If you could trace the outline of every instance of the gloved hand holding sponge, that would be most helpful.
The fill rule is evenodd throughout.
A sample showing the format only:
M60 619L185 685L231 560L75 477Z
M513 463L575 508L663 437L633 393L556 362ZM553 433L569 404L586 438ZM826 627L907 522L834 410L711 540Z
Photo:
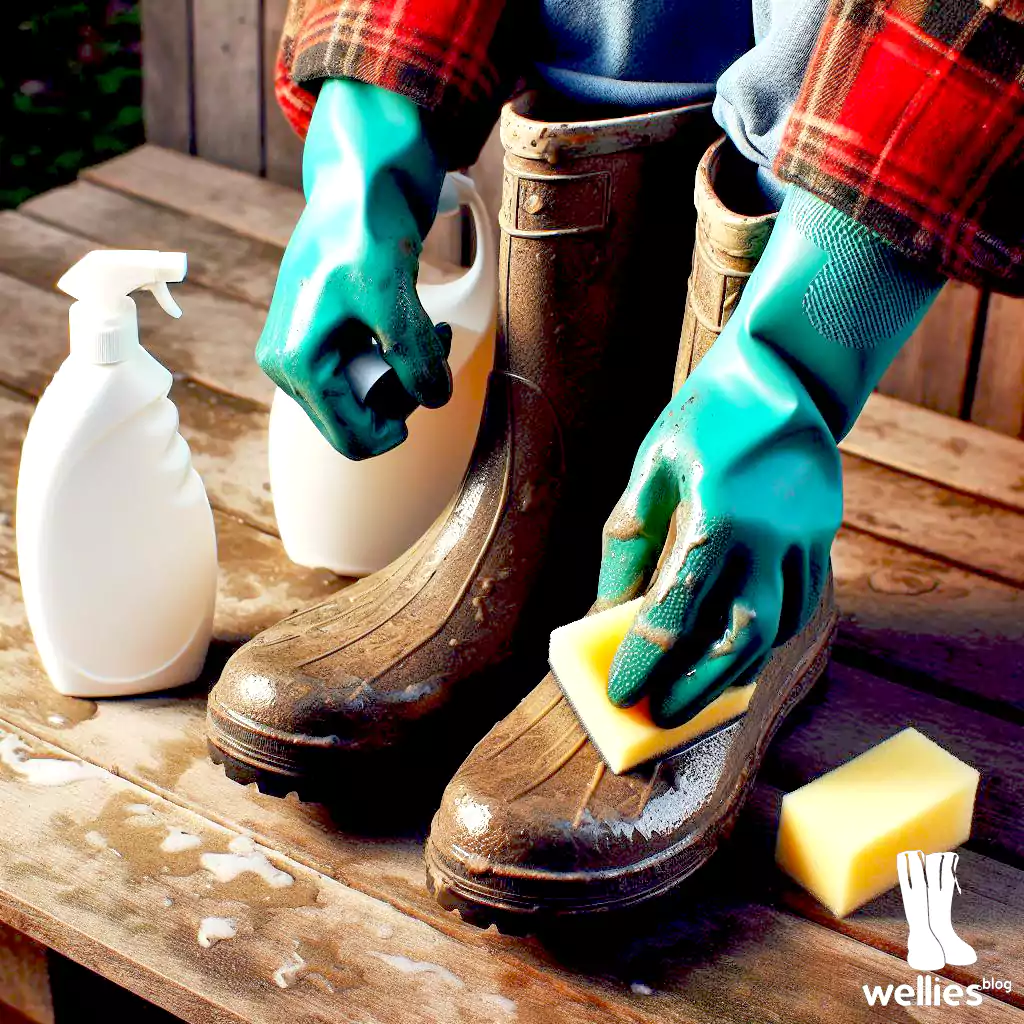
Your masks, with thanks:
M608 683L611 700L628 707L647 695L654 721L669 728L694 716L729 686L751 681L773 648L796 634L808 621L820 598L842 512L842 475L837 443L849 431L875 385L936 296L944 280L899 255L879 236L800 188L790 186L767 247L724 331L667 406L640 448L626 492L607 523L599 587L599 601L613 606L649 590L635 623L618 650ZM674 526L674 543L658 567L671 522Z
M363 404L344 371L351 359L377 342L381 353L414 403L430 408L446 404L452 392L447 360L452 336L444 327L436 328L424 311L415 291L422 242L436 215L445 168L428 139L423 114L411 100L382 88L345 79L330 79L323 84L311 121L303 155L303 184L308 204L286 249L267 321L257 347L257 361L270 378L302 406L331 445L353 460L381 454L403 442L408 432L402 415Z

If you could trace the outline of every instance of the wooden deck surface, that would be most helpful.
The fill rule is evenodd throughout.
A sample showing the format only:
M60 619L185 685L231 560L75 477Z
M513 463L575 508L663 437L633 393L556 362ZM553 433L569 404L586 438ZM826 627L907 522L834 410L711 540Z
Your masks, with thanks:
M191 1021L512 1022L867 1022L882 1019L1024 1021L1024 443L881 395L875 396L845 447L846 523L833 550L843 628L828 677L775 741L751 805L730 845L686 892L628 928L588 928L528 941L477 930L442 912L425 891L420 848L425 819L390 835L339 831L321 808L266 797L230 782L205 758L204 685L180 695L94 703L55 695L38 665L20 601L12 522L20 444L34 402L67 352L67 301L52 284L75 259L99 246L183 249L189 253L189 282L175 291L186 316L171 321L150 302L139 302L145 345L177 374L172 398L216 512L222 566L210 684L227 653L244 638L342 584L336 577L291 566L275 534L265 463L267 408L272 389L250 356L299 204L291 189L151 146L87 171L83 180L0 215L0 751L0 955L0 1003L41 1024L54 1020L40 942ZM962 857L954 923L979 954L978 963L941 972L964 985L995 977L1012 983L970 1010L870 1008L860 986L917 981L904 959L906 926L898 893L890 893L840 923L772 868L771 841L780 796L911 723L982 771L973 837ZM204 866L203 857L238 848L239 838L295 881L275 890L250 873L223 885ZM34 784L17 742L34 758L81 759L75 781L50 788ZM203 949L196 934L207 916L236 919L238 936ZM174 829L197 838L188 849L172 855L160 847Z

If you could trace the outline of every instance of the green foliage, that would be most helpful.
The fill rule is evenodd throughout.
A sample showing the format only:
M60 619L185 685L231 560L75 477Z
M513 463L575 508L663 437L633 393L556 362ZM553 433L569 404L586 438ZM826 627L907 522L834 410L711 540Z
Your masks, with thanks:
M5 0L0 6L0 39L4 40L4 58L0 65L0 207L14 206L35 194L73 179L81 167L109 158L143 142L141 99L141 57L138 0L66 0L45 4L35 0Z

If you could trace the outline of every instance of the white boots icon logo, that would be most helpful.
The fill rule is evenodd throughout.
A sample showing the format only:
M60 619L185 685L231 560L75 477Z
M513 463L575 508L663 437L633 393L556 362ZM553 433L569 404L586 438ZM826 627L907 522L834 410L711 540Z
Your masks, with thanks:
M907 962L917 971L937 971L946 965L967 966L977 960L975 950L955 933L951 921L951 908L954 889L960 891L955 872L959 858L957 854L949 852L929 854L926 858L922 851L906 851L897 855L897 870L909 928Z

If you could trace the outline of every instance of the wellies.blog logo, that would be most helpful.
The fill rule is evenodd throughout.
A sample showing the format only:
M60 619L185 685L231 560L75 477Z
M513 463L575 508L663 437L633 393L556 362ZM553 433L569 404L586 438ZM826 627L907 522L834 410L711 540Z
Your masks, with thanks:
M984 978L982 982L964 986L931 977L930 972L940 971L947 966L969 966L977 961L976 951L955 932L952 921L953 895L961 891L956 872L960 856L954 852L933 853L926 856L922 851L905 851L897 855L897 872L908 925L907 960L910 967L920 972L916 985L862 986L868 1005L888 1006L891 1002L901 1006L977 1006L982 1004L984 991L1010 992L1010 981Z

